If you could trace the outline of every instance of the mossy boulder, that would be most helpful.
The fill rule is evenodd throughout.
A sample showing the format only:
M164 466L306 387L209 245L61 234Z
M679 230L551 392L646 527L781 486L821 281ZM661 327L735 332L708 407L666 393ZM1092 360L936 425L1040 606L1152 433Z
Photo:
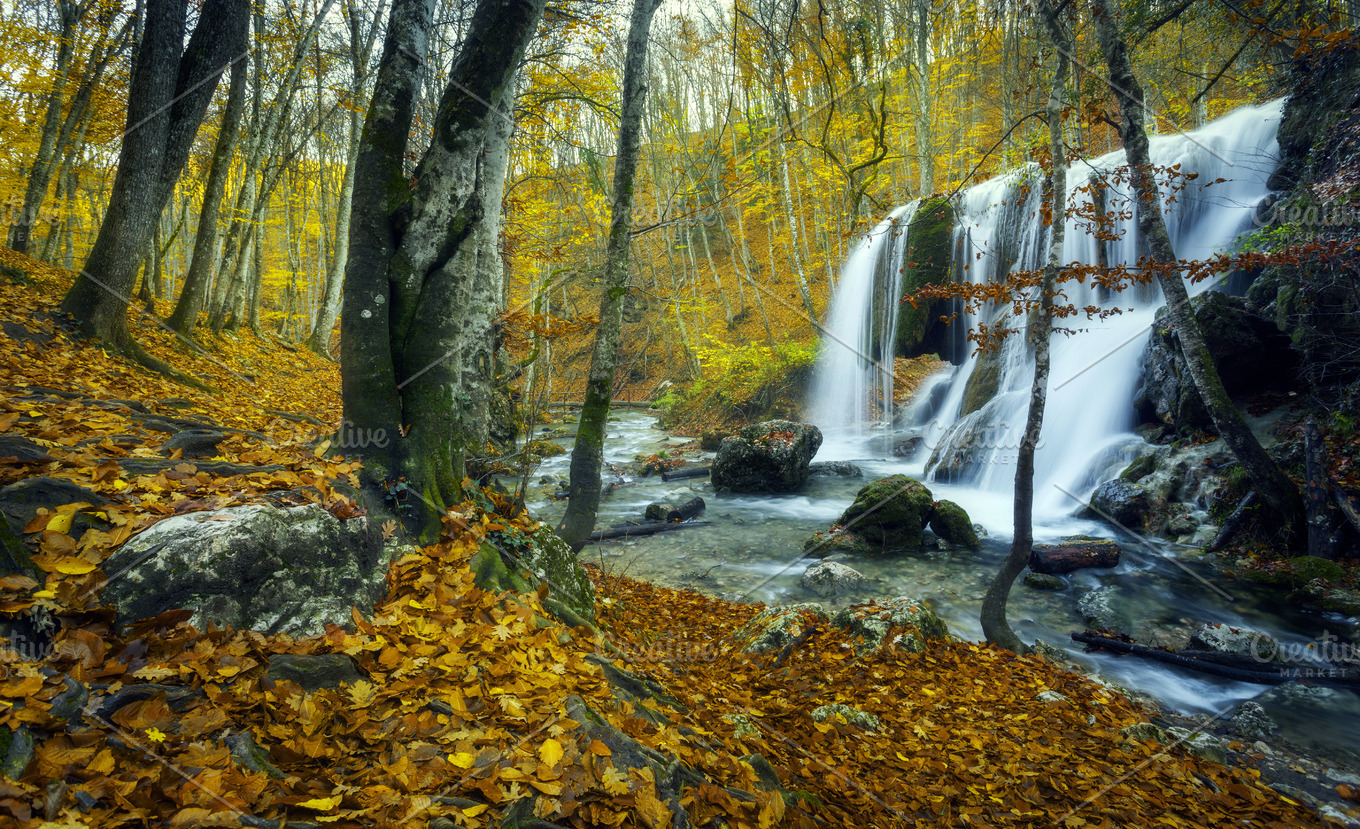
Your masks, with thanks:
M880 726L880 719L874 715L844 704L837 703L818 707L811 712L811 716L814 721L820 723L828 721L843 723L867 732L873 732L878 730Z
M893 475L873 482L860 489L855 499L838 520L837 525L850 530L870 544L887 551L895 549L916 550L923 544L923 531L934 512L935 504L932 494L923 484L904 475Z
M711 467L711 480L715 490L739 492L793 492L800 488L808 477L810 462L822 443L822 434L816 426L784 420L776 420L743 427L738 434L723 440Z
M812 602L770 608L759 613L733 635L739 650L745 653L777 653L799 637L813 624L830 621L831 616L819 605Z
M927 200L918 208L909 225L905 255L902 264L902 292L904 296L910 295L929 285L941 285L949 283L955 216L953 208L948 199L941 197ZM937 299L916 303L904 303L899 307L894 339L895 352L899 356L913 357L936 352L948 359L956 360L960 355L949 354L948 327L938 321L949 308L950 300Z
M940 538L954 545L976 550L980 548L980 541L972 525L970 517L962 507L952 501L942 500L936 502L928 521L930 529Z
M916 653L923 651L930 640L947 640L951 638L945 622L922 600L908 597L899 597L887 601L853 606L839 611L832 619L832 623L849 634L849 643L857 654L863 655L884 648L903 650Z
M1339 581L1345 577L1345 568L1338 562L1315 556L1299 556L1289 560L1289 568L1294 581L1299 584L1306 584L1318 579L1329 581Z

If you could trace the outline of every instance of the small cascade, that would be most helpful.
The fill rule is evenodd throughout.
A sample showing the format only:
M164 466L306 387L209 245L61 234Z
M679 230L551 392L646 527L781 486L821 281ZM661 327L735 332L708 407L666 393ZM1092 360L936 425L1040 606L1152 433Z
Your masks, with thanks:
M859 242L845 262L827 320L810 396L812 420L822 428L827 440L860 443L877 428L891 421L894 377L892 352L901 292L901 277L907 230L918 205L914 201L893 211Z
M1090 285L1070 283L1064 287L1068 303L1121 309L1121 313L1102 320L1068 319L1065 324L1079 332L1053 336L1051 380L1042 441L1036 457L1036 513L1056 516L1072 512L1097 484L1117 474L1141 445L1131 403L1150 326L1162 298L1155 284L1136 286L1114 295ZM971 355L971 343L959 350L969 356L943 378L923 388L897 423L923 439L918 460L926 460L927 477L1000 493L1012 489L1015 461L1028 403L1033 361L1021 337L1011 336L997 354ZM1167 224L1178 257L1196 259L1231 250L1238 236L1253 228L1253 213L1268 191L1265 183L1278 162L1277 130L1283 102L1242 108L1194 132L1152 138L1152 164L1198 176L1176 191L1163 182ZM878 302L870 297L882 258L905 248L900 210L877 227L846 262L829 323L812 408L814 421L831 433L863 433L867 398L884 401L882 374L891 366L883 340L868 340ZM995 281L1011 271L1040 268L1048 234L1039 218L1042 172L1032 164L968 189L955 201L954 279L976 282ZM1102 201L1094 207L1115 219L1116 240L1096 240L1076 210L1069 210L1063 259L1091 264L1132 265L1147 251L1132 218L1132 195L1126 182L1111 174L1126 163L1122 151L1073 164L1069 171L1069 206L1091 208L1092 192ZM986 309L956 325L958 335L982 321L994 324L1004 309ZM1107 178L1108 189L1085 188L1089 177ZM890 417L889 406L870 410L870 420ZM849 447L836 447L841 457L857 456ZM1216 286L1189 285L1192 295ZM883 451L870 451L857 457L885 456Z

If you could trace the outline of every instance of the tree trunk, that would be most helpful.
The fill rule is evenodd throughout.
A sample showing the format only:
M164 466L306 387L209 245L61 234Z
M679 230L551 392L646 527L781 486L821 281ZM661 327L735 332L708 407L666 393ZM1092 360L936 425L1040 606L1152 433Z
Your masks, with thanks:
M1060 270L1064 235L1066 190L1066 164L1062 133L1062 100L1068 69L1069 39L1060 19L1048 0L1040 0L1039 10L1059 57L1046 107L1052 161L1048 181L1050 240L1041 286L1037 313L1031 313L1027 332L1034 347L1035 368L1024 434L1017 455L1014 502L1014 532L1010 551L984 596L980 621L986 640L1018 653L1028 652L1029 647L1019 639L1007 621L1006 610L1009 593L1015 579L1029 562L1033 544L1032 521L1034 458L1043 423L1050 367L1051 312L1054 292Z
M404 160L421 83L436 0L394 0L356 165L341 321L342 393L345 419L370 442L363 452L365 489L370 496L384 497L422 539L437 539L447 506L460 501L468 454L484 451L488 400L492 379L500 272L496 240L517 67L542 15L545 0L479 0L433 118L431 144L409 177Z
M239 132L239 122L244 110L247 74L246 62L242 59L232 64L229 92L215 144L211 164L206 182L190 264L180 296L167 324L182 336L191 337L204 301L215 262L220 232L219 219Z
M634 0L630 23L623 76L617 151L612 187L611 220L599 313L600 323L596 332L586 391L570 466L570 498L558 532L572 549L579 551L590 538L599 504L604 441L622 325L623 302L627 292L629 245L635 179L647 87L647 54L650 26L661 0Z
M151 357L135 344L128 328L127 311L140 260L158 218L180 174L216 85L215 81L245 41L248 4L242 0L205 0L193 34L183 47L187 12L186 0L146 0L144 29L131 76L127 125L118 166L104 219L80 277L62 302L61 311L73 316L84 332L103 341L107 346L159 371L176 374L169 366Z
M1128 49L1120 31L1112 0L1092 0L1097 36L1120 107L1121 117L1120 130L1136 195L1138 228L1148 243L1152 260L1159 266L1155 272L1190 375L1220 436L1244 469L1264 503L1276 514L1288 544L1298 543L1304 509L1299 490L1266 453L1227 394L1190 307L1188 295L1162 215L1162 205L1150 158L1143 111L1144 93L1134 73Z

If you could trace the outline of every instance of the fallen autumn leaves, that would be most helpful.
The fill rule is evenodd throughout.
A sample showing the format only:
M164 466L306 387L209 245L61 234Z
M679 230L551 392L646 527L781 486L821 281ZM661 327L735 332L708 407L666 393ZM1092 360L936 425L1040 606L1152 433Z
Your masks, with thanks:
M218 358L178 353L169 339L144 328L138 335L161 354L229 389L249 367L257 386L220 395L182 389L69 340L44 317L57 290L1 285L0 315L36 335L19 343L6 326L0 435L21 435L44 448L49 460L0 464L0 485L39 474L80 483L108 502L41 513L27 525L44 582L18 575L0 579L0 613L14 617L39 611L57 626L43 652L2 651L0 692L0 826L488 826L492 825L669 826L678 808L696 825L761 826L1135 826L1318 825L1315 817L1260 785L1251 769L1221 767L1150 743L1120 742L1118 731L1144 717L1129 701L1042 660L960 641L915 654L888 650L857 657L830 629L814 632L779 667L737 649L730 635L760 609L597 574L599 633L551 624L538 595L495 595L478 589L466 564L493 526L531 532L534 520L494 497L462 506L466 521L446 522L444 539L392 564L386 599L371 613L355 611L352 627L302 639L233 630L195 630L176 612L119 629L98 599L99 567L113 546L166 515L274 497L305 499L342 512L355 509L343 493L357 465L320 456L302 442L275 443L238 431L222 442L218 461L257 467L225 477L174 457L155 473L127 474L118 459L158 458L162 438L134 408L106 400L141 400L149 414L191 411L249 432L266 426L274 408L332 423L339 419L334 366L301 352L285 354L251 337L214 344ZM363 679L311 692L268 671L278 654L347 656ZM606 727L703 775L667 803L664 781L622 759L601 735ZM664 685L676 702L619 694L607 676L603 654ZM814 722L812 709L840 702L878 717L879 729L867 733L838 717ZM748 755L772 763L784 792L767 791ZM80 391L69 399L15 400L35 387ZM56 285L69 276L24 262L39 280ZM104 523L73 540L71 522L95 518ZM1067 701L1037 702L1044 690L1060 692ZM13 767L30 742L32 761Z

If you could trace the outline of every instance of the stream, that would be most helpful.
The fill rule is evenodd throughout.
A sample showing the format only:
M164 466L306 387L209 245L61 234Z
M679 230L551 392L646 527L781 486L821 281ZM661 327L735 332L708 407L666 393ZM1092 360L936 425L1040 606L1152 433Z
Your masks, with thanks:
M1008 493L928 481L933 496L958 502L986 532L981 551L930 549L931 537L921 554L876 558L830 557L858 570L871 580L871 588L848 597L822 599L799 584L801 573L819 560L800 556L805 539L833 523L867 482L899 472L922 480L923 464L886 456L880 437L829 439L814 460L850 460L863 471L862 477L812 476L796 495L716 494L706 478L665 482L658 476L640 478L605 476L622 482L601 502L597 528L639 520L649 502L678 504L698 494L707 502L706 525L637 539L588 544L581 557L604 571L674 588L687 588L732 601L761 602L771 605L815 601L831 609L866 600L910 596L926 599L958 638L982 640L979 615L983 594L1009 548L1012 507ZM1100 522L1050 513L1035 517L1035 543L1051 543L1074 533L1116 539L1126 551L1117 568L1079 570L1069 575L1071 586L1063 592L1035 591L1017 580L1009 600L1009 619L1023 640L1041 639L1066 651L1072 661L1113 682L1151 695L1181 714L1230 715L1237 704L1270 689L1266 686L1220 679L1137 658L1085 653L1069 636L1084 627L1075 605L1080 596L1103 585L1115 586L1114 606L1128 621L1126 630L1138 643L1182 648L1195 626L1214 621L1268 632L1284 646L1303 648L1327 635L1355 643L1360 626L1354 618L1306 613L1283 604L1279 590L1237 580L1204 564L1174 559ZM1320 706L1259 699L1280 726L1279 735L1310 751L1356 765L1354 751L1360 743L1360 697L1338 688ZM618 466L690 441L660 431L653 416L638 410L613 412L605 448L606 462ZM526 500L538 519L555 525L567 503L548 498L556 483L537 483L547 477L566 478L570 454L547 458L534 474ZM570 451L569 434L552 440ZM691 459L706 464L712 453Z

